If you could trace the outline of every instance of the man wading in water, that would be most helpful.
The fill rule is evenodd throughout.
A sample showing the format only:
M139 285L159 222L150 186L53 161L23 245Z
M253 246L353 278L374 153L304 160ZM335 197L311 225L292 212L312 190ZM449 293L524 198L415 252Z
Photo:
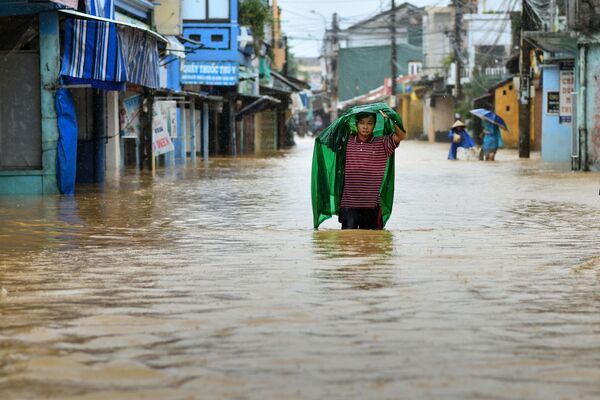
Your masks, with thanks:
M313 226L316 230L321 223L337 214L343 229L382 229L390 218L393 206L394 191L395 149L406 136L400 116L384 102L353 107L346 111L320 134L315 140L312 165L311 187L313 218Z
M350 137L347 143L345 165L345 177L339 217L339 221L342 225L342 229L382 229L383 225L379 194L386 168L388 158L392 155L400 142L406 138L406 132L394 123L395 134L375 137L373 133L376 121L375 114L367 112L356 114L357 134ZM384 118L390 118L383 111L379 111Z

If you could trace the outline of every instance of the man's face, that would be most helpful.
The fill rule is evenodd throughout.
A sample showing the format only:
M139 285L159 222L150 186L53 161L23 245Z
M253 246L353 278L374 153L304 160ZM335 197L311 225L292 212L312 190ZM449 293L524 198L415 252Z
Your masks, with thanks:
M373 132L375 125L375 118L372 116L368 116L360 119L357 123L358 133L359 139L364 140L362 141L369 139Z

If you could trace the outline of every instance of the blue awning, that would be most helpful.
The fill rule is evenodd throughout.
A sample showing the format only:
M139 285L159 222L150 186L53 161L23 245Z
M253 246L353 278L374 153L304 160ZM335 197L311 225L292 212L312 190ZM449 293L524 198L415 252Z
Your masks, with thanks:
M126 23L69 10L59 10L64 13L79 17L75 19L70 18L66 20L65 31L64 53L61 74L65 84L88 84L96 88L110 90L125 90L126 84L130 83L156 89L159 85L159 65L158 44L159 40L166 42L165 38L155 32Z
M67 19L65 27L64 54L62 62L61 75L65 84L89 84L95 88L110 90L125 90L127 78L123 56L119 42L116 25L109 22L89 20Z
M127 82L151 88L159 88L159 57L157 40L150 36L143 31L129 27L120 26L118 30L121 43L126 72L127 72Z

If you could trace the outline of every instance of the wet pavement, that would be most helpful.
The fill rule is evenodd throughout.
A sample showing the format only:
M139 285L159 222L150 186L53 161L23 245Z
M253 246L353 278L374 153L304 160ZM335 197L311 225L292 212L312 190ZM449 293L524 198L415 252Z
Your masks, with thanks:
M299 139L296 149L255 157L219 158L184 169L161 170L154 179L144 173L127 172L119 181L110 180L100 194L96 187L80 187L75 198L0 197L0 377L1 399L351 399L599 399L600 393L600 174L568 172L568 166L518 159L515 151L502 150L496 163L446 161L447 145L406 142L398 148L395 209L385 231L339 231L336 221L327 221L319 231L312 231L310 201L311 139Z

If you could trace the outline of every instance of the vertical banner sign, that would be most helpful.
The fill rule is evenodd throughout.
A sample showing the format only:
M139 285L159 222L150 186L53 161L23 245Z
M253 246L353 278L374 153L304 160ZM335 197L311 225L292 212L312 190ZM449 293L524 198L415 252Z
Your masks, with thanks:
M549 115L559 115L560 109L560 92L556 92L552 91L554 92L547 92L547 109L546 113Z
M168 128L170 124L165 116L164 110L169 108L174 101L156 101L153 105L152 136L153 154L156 156L167 153L174 150L174 146L171 140Z
M135 95L127 98L122 101L119 114L120 118L120 129L121 127L120 135L124 138L140 138L141 126L140 115L142 107L142 95Z
M560 104L559 123L572 123L573 108L573 104L572 102L573 98L572 94L574 90L575 83L574 68L574 62L564 62L560 64Z
M158 114L159 111L165 122L168 135L172 138L177 137L177 105L176 101L172 100L167 100L163 101L157 101L154 103Z

